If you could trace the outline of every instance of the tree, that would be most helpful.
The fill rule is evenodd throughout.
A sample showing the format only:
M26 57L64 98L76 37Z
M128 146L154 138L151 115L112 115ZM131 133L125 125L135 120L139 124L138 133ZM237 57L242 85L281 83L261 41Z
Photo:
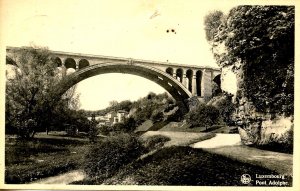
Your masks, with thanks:
M252 102L258 112L265 112L270 111L275 113L284 114L288 116L293 114L294 82L294 6L238 6L230 10L229 14L223 18L211 15L208 15L205 21L208 36L207 37L211 44L213 52L218 64L222 67L231 66L235 72L239 74L240 82L239 88L247 99Z
M34 136L35 132L47 129L51 124L60 123L75 113L67 112L67 108L78 109L78 95L75 97L75 86L65 93L61 100L52 99L55 93L53 90L62 78L58 76L58 70L56 64L51 57L51 53L47 48L33 47L27 47L14 50L11 57L16 66L14 70L14 77L10 78L7 78L6 85L6 120L7 128L15 127L19 136L25 138L31 138ZM57 117L61 117L60 121L57 121Z
M185 116L187 123L191 125L191 127L199 126L203 127L203 125L206 129L206 130L211 126L219 123L220 119L220 117L219 110L215 107L210 105L206 105L201 103L195 108L190 111Z
M214 11L205 16L204 21L205 29L204 27L206 34L206 38L208 41L212 41L215 37L219 31L219 27L222 23L222 18L224 18L224 16L223 12L219 11Z
M49 117L49 113L55 104L51 96L53 92L51 92L52 88L59 80L56 76L56 64L51 60L50 53L46 48L37 48L29 47L27 48L22 48L15 51L13 55L13 59L17 66L15 70L15 78L7 79L6 88L6 113L10 113L5 120L11 121L13 126L16 126L20 130L19 135L25 138L33 137L38 127L41 127L44 121ZM26 127L29 121L33 121L36 123L30 123L32 129L30 132L26 131L22 131L22 129L29 129Z

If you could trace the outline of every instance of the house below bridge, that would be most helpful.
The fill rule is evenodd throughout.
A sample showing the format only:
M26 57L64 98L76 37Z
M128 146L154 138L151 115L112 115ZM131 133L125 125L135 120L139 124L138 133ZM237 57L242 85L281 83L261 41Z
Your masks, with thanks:
M117 111L113 111L106 113L108 114L96 116L95 115L94 120L96 120L97 121L99 125L106 125L110 126L115 124L118 123L122 123L126 120L125 119L129 117L129 113L127 111L123 110L119 110ZM92 120L94 118L93 117L90 117L87 119Z

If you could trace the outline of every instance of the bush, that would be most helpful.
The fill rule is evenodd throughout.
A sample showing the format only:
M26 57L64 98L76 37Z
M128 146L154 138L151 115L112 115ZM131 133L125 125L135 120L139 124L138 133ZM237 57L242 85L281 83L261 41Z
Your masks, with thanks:
M167 121L169 121L180 122L183 118L184 115L181 109L178 108L176 111L167 117Z
M220 121L220 115L219 110L215 107L210 105L200 104L195 108L193 109L187 114L186 114L185 118L187 122L187 123L191 125L191 127L199 126L203 126L207 128L206 129L211 126L214 125L218 124Z
M235 110L235 104L231 102L232 98L232 95L225 94L224 96L225 98L220 101L221 102L217 104L217 108L219 109L221 117L222 117L224 121L227 125L231 125L229 124L232 123L232 115Z
M135 129L137 125L136 126L136 122L134 118L130 117L131 118L125 118L125 119L123 123L119 123L115 125L114 125L113 129L115 129L117 131L125 133L129 133L134 132Z
M91 142L95 142L97 139L98 133L99 135L99 130L97 126L97 123L94 121L93 121L89 124L89 128L88 135L89 139Z
M148 136L144 142L144 146L149 150L153 150L163 146L167 141L170 141L170 138L162 135L155 135L150 137L149 138Z
M162 121L164 119L164 115L162 111L156 110L154 110L152 114L150 119L154 122Z
M121 167L131 162L136 159L143 154L144 150L142 144L138 138L134 136L127 134L119 134L121 135L108 137L97 143L91 147L88 153L85 157L86 161L84 165L84 169L88 176L96 180L101 181L115 174L119 169Z

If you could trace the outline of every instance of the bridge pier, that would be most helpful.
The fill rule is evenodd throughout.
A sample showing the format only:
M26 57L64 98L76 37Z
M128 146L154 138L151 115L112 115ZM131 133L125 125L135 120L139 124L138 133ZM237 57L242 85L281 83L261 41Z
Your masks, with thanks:
M183 73L183 76L182 83L185 88L189 87L187 85L187 78L185 73Z
M192 77L192 94L193 96L197 96L197 86L196 79L196 75L195 73Z
M204 97L211 97L212 95L212 73L210 71L204 70L203 71L201 83L201 95Z

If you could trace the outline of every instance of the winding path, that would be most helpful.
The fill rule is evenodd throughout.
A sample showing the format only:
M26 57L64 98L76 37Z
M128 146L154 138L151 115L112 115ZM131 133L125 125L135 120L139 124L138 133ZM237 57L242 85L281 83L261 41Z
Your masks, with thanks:
M285 175L293 176L293 155L285 153L263 150L257 148L246 146L241 144L241 142L239 134L217 134L216 136L210 139L190 145L191 147L196 148L200 148L209 152L214 153L246 163L254 165L259 166L275 171L280 174Z
M191 144L190 146L194 148L200 148L209 152L221 155L246 163L263 167L268 169L273 170L281 174L292 176L293 159L293 155L289 154L276 152L263 150L243 145L242 146L241 140L239 134L216 134L216 136L212 138L202 141ZM191 141L196 139L205 135L204 133L175 132L155 131L149 131L143 135L146 136L151 136L160 134L171 138L171 141L167 142L165 146L178 145L185 145ZM68 184L72 182L77 181L83 180L86 176L82 170L75 170L56 176L47 178L30 183L33 184Z
M31 182L31 184L62 184L66 185L72 182L79 181L84 179L86 175L85 174L82 170L74 170L63 174L51 177L42 179L37 181Z

